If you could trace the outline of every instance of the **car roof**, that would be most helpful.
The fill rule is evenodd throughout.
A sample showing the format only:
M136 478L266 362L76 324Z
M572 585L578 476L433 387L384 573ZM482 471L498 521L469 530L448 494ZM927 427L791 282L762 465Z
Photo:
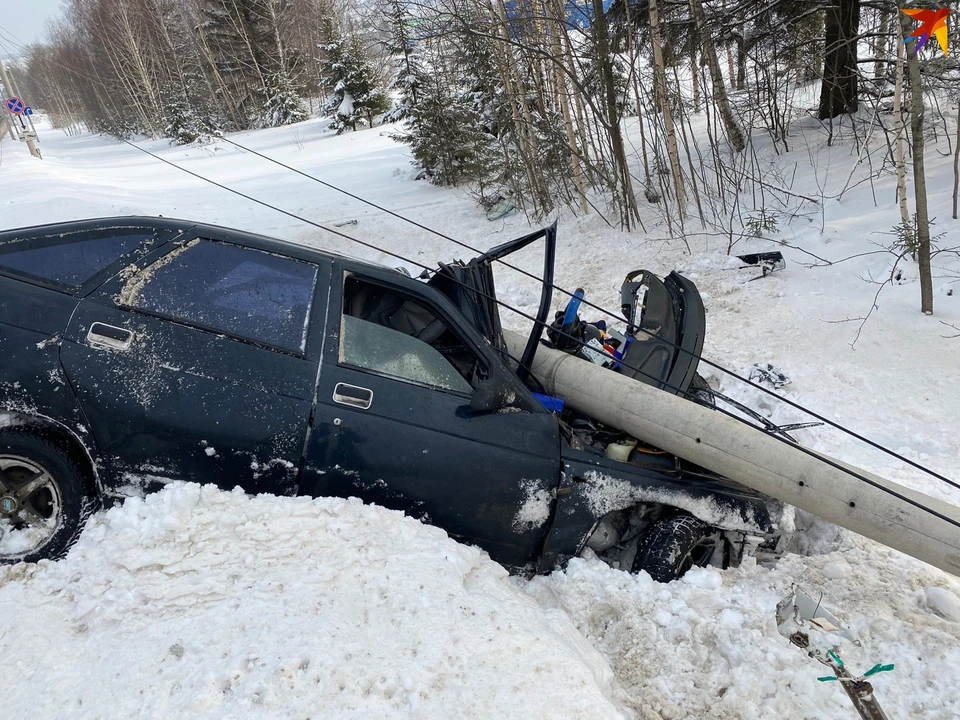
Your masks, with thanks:
M61 232L92 230L122 226L131 227L150 227L182 233L189 232L203 233L208 232L218 238L257 249L308 261L341 260L379 270L389 269L389 266L350 256L322 250L276 238L214 224L156 216L114 216L70 221L18 228L0 231L0 241L39 234L53 230Z

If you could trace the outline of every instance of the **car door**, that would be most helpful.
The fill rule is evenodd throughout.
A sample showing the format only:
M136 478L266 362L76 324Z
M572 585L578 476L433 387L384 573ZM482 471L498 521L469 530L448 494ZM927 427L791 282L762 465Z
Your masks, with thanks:
M476 412L469 407L475 386L499 361L482 339L463 323L454 307L438 293L398 274L384 274L347 268L335 262L327 334L318 389L318 404L304 472L304 490L320 495L353 496L402 511L443 528L455 538L481 546L500 562L517 569L537 557L549 522L560 469L558 425L555 418L534 400L517 380L514 392L526 400L526 411L514 407L492 412Z
M311 323L322 322L330 264L307 262L210 237L186 236L111 279L80 303L62 340L61 361L101 452L105 482L117 487L144 485L149 489L172 478L215 483L226 489L239 485L250 492L295 493L305 434L313 403L322 333L308 334Z

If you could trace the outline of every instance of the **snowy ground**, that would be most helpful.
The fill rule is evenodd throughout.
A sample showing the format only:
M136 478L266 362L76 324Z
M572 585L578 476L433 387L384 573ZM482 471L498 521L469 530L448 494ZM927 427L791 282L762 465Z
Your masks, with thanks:
M960 717L960 581L863 538L817 523L798 539L801 550L772 566L700 571L668 586L613 570L590 558L574 561L566 571L529 581L508 578L483 555L447 540L443 533L387 512L340 501L255 498L182 485L98 516L66 561L0 570L0 676L5 678L3 717L449 717L848 718L854 713L838 684L816 682L824 670L777 635L773 608L797 581L858 632L863 646L844 649L844 659L860 672L881 661L897 668L875 678L877 693L890 717ZM920 316L915 266L906 263L902 282L885 288L855 347L856 320L869 310L877 287L857 278L888 273L889 255L868 255L826 267L806 268L810 255L784 248L788 270L756 282L725 254L727 238L690 234L691 255L645 210L646 233L615 233L596 217L561 218L558 283L614 307L623 273L631 268L684 272L700 286L709 313L705 355L744 374L753 362L772 361L794 379L783 393L953 478L960 478L960 342L941 321L960 326L960 262L935 259L935 317ZM44 162L33 161L8 139L0 144L0 227L105 215L151 214L221 223L385 262L400 263L238 198L111 141L93 136L69 137L41 130ZM241 134L234 139L483 249L529 230L520 216L490 224L466 193L414 182L405 150L376 129L335 138L313 120L290 128ZM142 145L187 168L319 222L359 221L347 232L427 264L470 253L225 144L180 149L147 140ZM779 238L831 261L874 250L899 219L890 175L820 204L795 202L782 209ZM818 124L800 122L793 153L764 160L794 178L793 192L815 196L821 184L834 196L846 183L857 157L845 143L827 149ZM803 443L957 504L960 494L822 427L797 434ZM950 219L951 169L945 142L927 149L931 211L943 246L960 246L960 222ZM708 370L719 387L787 423L804 418ZM504 272L497 277L502 298L531 312L538 294L531 282ZM775 249L767 240L742 240L736 252ZM539 250L530 248L520 265L539 274Z

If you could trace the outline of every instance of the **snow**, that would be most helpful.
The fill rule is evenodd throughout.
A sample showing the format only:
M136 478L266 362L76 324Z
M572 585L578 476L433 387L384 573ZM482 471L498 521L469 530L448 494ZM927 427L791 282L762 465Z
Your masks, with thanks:
M779 635L773 612L796 583L855 631L863 645L842 652L853 673L887 662L897 669L870 678L889 717L960 718L959 579L798 511L793 553L770 565L748 561L734 570L703 569L665 586L609 567L591 556L546 577L509 579L482 554L448 540L443 533L379 509L345 501L259 498L176 485L97 516L70 555L58 563L0 569L0 675L19 679L5 693L4 717L496 717L777 718L849 719L854 712L838 683L818 683L825 669ZM791 152L777 155L757 133L758 163L769 182L792 177L790 191L818 199L816 204L767 192L765 203L781 228L767 239L734 236L734 253L782 250L787 267L760 279L726 254L729 237L699 231L690 218L685 242L669 235L655 205L641 206L646 231L622 235L597 216L560 216L556 282L563 288L584 287L588 301L616 308L622 273L642 266L661 276L675 269L698 283L708 312L704 355L746 376L755 363L773 363L793 380L779 392L951 478L960 478L960 342L942 322L960 326L960 261L946 254L936 257L935 316L921 316L915 264L905 261L901 280L885 287L858 338L858 327L878 288L865 280L889 275L891 256L875 251L899 219L890 172L867 182L868 162L853 148L847 126L828 148L820 123L806 117L793 122ZM104 137L64 135L39 125L43 162L30 159L22 146L4 139L0 183L0 215L4 228L105 215L164 215L237 227L397 267L399 259L338 238L203 183ZM234 140L484 250L532 229L520 213L490 223L466 191L415 182L408 149L391 140L388 127L335 136L322 119L230 136ZM428 266L473 254L222 142L171 148L165 141L141 140L143 147L198 173L326 225L356 220L347 233ZM825 426L795 432L800 443L958 505L960 492ZM960 223L951 219L952 159L942 133L926 149L930 210L944 247L960 246ZM713 386L780 423L807 421L801 413L702 364L701 372ZM501 300L535 315L540 293L529 278L498 268L496 283ZM510 260L537 276L542 272L541 248L532 245ZM534 487L517 520L536 522L548 505ZM523 330L528 322L503 309L504 325ZM873 169L879 168L886 143L873 139ZM626 121L627 140L640 147L635 121ZM600 312L584 307L585 320L601 319ZM837 200L853 168L851 187Z
M513 523L516 529L529 529L542 527L549 519L553 505L553 495L549 489L545 488L542 481L523 479L520 484L525 494L524 502L520 506Z
M452 541L443 532L393 512L355 500L260 497L179 483L96 516L69 556L57 563L0 567L0 670L19 681L4 684L4 718L98 717L387 718L588 717L611 720L623 717L609 697L613 679L605 660L576 632L563 612L542 610L485 554Z
M957 595L950 591L940 587L928 587L925 592L928 605L936 612L943 617L954 622L960 622L960 599Z
M739 509L724 504L711 497L693 497L685 493L652 487L642 488L623 480L595 471L590 471L584 474L585 482L583 492L591 512L599 516L635 504L645 502L666 504L683 509L696 517L724 529L763 533L763 529L753 522L753 518L745 518Z

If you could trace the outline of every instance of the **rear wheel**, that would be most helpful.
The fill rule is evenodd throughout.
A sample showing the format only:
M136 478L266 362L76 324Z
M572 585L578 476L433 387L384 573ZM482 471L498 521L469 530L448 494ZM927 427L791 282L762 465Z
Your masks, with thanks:
M33 429L16 429L0 432L0 563L33 562L42 559L55 559L64 554L79 534L91 505L85 491L84 478L79 468L59 446Z
M718 552L722 567L729 563L729 553L719 530L688 514L679 514L657 521L642 540L633 564L632 572L647 571L657 582L669 582L682 576L692 567L703 567L711 564Z

